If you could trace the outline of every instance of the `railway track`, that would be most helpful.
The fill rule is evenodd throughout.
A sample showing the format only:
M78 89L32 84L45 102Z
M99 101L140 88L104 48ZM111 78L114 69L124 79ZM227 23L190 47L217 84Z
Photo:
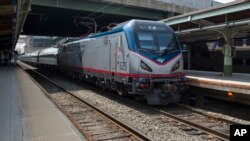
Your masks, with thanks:
M220 140L229 140L230 136L229 137L230 131L230 125L235 124L240 124L229 120L228 120L217 117L212 116L196 110L188 106L183 105L179 104L174 104L165 108L167 107L156 108L151 107L152 109L157 111L166 116L182 124L177 124L181 130L185 131L190 134L193 135L202 135L206 134L209 136L217 138Z
M34 70L30 69L25 69L28 74L39 83L40 87L55 104L71 121L74 125L79 131L87 140L94 141L102 141L106 140L113 141L117 140L122 141L151 141L148 137L138 131L118 120L103 111L99 110L99 109L80 98L79 98L67 90L66 90L54 82L49 79L45 76Z
M143 105L144 109L153 110L151 111L156 111L162 115L167 119L165 120L164 120L163 124L168 124L173 125L177 127L185 132L190 135L198 136L202 136L209 140L229 140L229 126L232 124L240 124L229 120L228 120L210 115L209 115L204 112L202 112L188 106L178 104L170 105L162 107L151 107L146 105L137 103L137 102L126 99L119 97L119 99L124 99L127 103L131 103L131 105L137 105L141 106ZM79 122L84 124L82 125L92 126L100 124L98 123L93 122L93 124L90 119L88 124L87 121L80 120L85 118L79 116L75 116L75 117L79 117L81 118L76 118L76 120L71 122ZM66 105L62 103L68 99L71 99L67 96L65 97L60 98L56 99L61 102L63 106L65 106ZM77 109L71 108L69 113L81 114L85 112L81 111L73 111ZM70 104L65 107L71 107L72 105L72 101L70 106ZM80 98L76 97L76 99L82 100L82 98ZM151 140L144 136L148 139L140 139L143 140ZM52 98L55 94L49 94L53 96L51 96ZM97 122L100 119L96 118ZM127 127L124 129L128 131ZM52 93L53 93L54 90L52 89ZM167 120L168 118L172 120ZM59 95L58 93L55 95ZM99 134L97 131L97 135ZM102 112L101 110L98 111ZM111 128L115 129L114 127ZM92 134L95 135L95 133ZM59 88L62 89L64 88ZM125 138L128 139L130 138Z

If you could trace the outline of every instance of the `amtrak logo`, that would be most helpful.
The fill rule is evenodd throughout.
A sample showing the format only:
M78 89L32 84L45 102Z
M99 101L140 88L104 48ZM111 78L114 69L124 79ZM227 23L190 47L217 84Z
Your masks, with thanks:
M160 63L163 63L165 59L166 58L159 58L156 60Z

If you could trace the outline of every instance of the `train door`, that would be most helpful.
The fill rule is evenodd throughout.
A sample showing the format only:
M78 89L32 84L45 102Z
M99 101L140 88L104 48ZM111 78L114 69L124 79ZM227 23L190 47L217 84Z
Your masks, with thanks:
M110 48L110 52L109 63L110 61L109 66L109 71L114 72L116 72L117 68L117 62L116 64L117 60L117 55L116 51L117 49L117 45L118 37L114 36L116 37L111 37L109 38Z
M127 67L128 63L127 59L128 59L125 53L126 52L125 49L125 45L124 43L122 34L118 36L116 51L117 63L117 72L126 73L127 71Z

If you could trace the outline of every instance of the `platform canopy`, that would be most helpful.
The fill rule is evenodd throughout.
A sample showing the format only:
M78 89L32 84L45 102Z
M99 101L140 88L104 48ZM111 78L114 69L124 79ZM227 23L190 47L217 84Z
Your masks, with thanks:
M218 6L205 9L192 12L162 20L163 22L172 27L181 38L191 41L195 39L197 41L198 40L211 39L218 37L216 36L221 36L221 32L220 31L225 29L234 28L234 33L237 34L235 33L249 32L250 30L250 1L248 0L236 0L238 1Z
M172 27L179 36L183 42L195 42L200 41L215 40L220 38L225 40L225 45L223 46L224 60L224 75L228 76L232 76L233 69L232 64L232 49L233 51L232 44L232 39L237 37L238 35L243 36L241 35L249 36L250 28L250 0L238 0L235 2L229 3L224 5L213 7L206 9L188 13L170 18L162 20L164 22L168 25Z
M108 30L107 26L108 27L133 19L158 20L166 18L174 15L178 15L185 12L195 10L195 9L184 6L180 6L173 3L167 3L163 1L153 0L97 0L32 0L31 6L31 10L28 14L27 19L24 25L22 34L25 35L55 36L66 37L75 37L86 36L91 33L98 32L102 32Z
M28 11L31 0L1 0L0 3L0 51L5 50L13 50L17 41L18 35L19 35L21 31L26 18L27 12Z

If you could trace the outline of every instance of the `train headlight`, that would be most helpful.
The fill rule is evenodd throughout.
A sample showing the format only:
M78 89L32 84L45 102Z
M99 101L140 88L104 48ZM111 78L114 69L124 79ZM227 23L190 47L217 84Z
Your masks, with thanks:
M152 72L153 71L145 62L141 61L141 68L147 71Z
M179 61L173 66L172 71L173 72L179 68L180 66L180 61Z

